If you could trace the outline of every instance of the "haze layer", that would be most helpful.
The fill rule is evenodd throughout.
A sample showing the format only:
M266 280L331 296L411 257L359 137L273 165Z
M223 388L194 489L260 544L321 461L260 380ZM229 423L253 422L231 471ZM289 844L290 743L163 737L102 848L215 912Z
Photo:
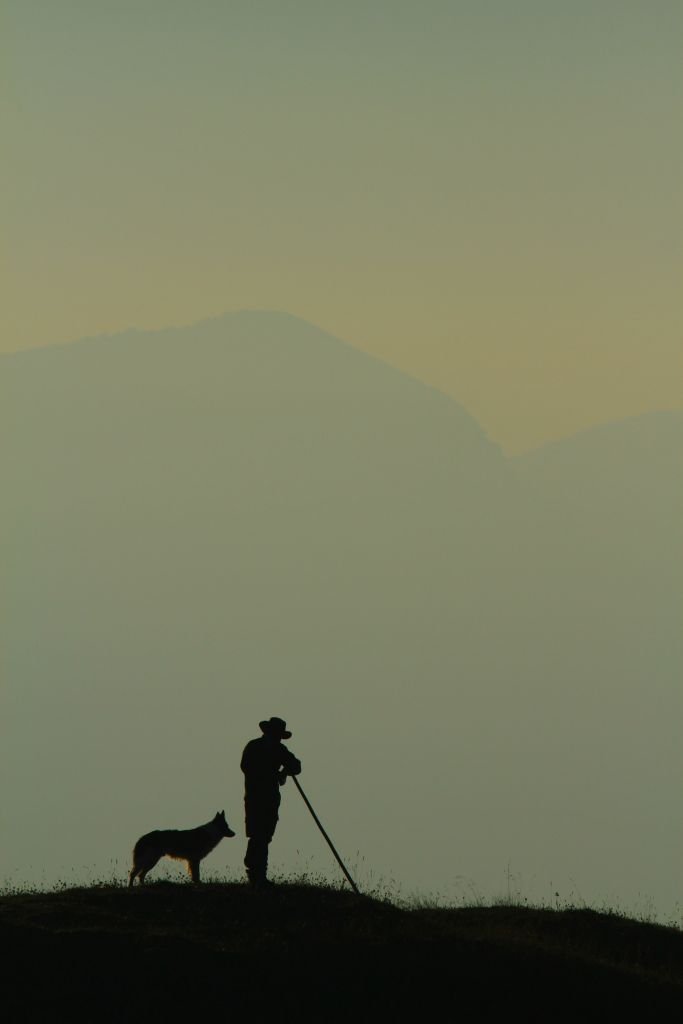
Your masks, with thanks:
M251 313L155 334L134 332L0 358L2 505L3 743L0 775L4 874L34 880L126 872L131 844L144 830L197 825L222 807L241 834L241 749L271 713L288 719L308 792L365 886L382 877L445 895L499 895L511 877L529 897L563 896L635 906L648 899L666 916L679 898L681 744L682 424L680 414L638 418L542 450L523 460L507 460L458 403L291 316ZM288 871L328 870L328 853L294 790L287 786L273 859ZM242 839L223 845L214 868L241 873Z

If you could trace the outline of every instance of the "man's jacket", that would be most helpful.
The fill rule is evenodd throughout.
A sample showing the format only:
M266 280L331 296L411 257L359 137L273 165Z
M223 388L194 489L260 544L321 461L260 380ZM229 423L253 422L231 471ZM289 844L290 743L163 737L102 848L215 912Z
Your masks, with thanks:
M282 743L274 742L264 735L249 742L244 749L241 761L241 768L245 776L245 795L249 797L279 800L279 776L281 772L291 775L298 775L301 771L301 763Z

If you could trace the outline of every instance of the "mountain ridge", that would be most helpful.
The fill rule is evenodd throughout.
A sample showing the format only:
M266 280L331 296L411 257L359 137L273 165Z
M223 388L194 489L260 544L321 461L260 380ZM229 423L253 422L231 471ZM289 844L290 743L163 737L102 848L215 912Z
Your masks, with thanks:
M135 341L178 340L181 335L197 331L207 333L231 323L238 328L250 321L264 323L270 321L274 330L281 331L284 325L315 334L318 341L324 340L349 350L362 359L368 360L454 403L468 415L490 442L500 449L500 445L492 439L486 430L455 396L375 355L360 348L311 321L285 310L275 309L246 308L228 311L179 325L167 325L151 329L134 326L15 351L0 352L0 361L31 361L41 354L60 353L66 350L79 350L93 346L99 349L103 346ZM520 464L555 454L562 454L563 446L572 442L579 444L593 440L609 439L610 432L621 429L632 434L637 426L648 426L656 421L669 426L681 421L683 410L675 408L651 410L589 425L564 436L541 442L521 452L504 456L514 462Z

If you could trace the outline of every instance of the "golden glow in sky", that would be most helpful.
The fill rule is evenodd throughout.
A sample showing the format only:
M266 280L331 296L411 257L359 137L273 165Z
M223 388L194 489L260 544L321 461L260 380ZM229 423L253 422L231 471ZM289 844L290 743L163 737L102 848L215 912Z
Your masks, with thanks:
M299 315L454 395L507 451L517 451L604 421L656 409L680 407L683 354L681 306L683 141L681 136L683 7L677 2L502 0L487 2L346 2L186 3L173 0L93 4L84 0L7 0L2 21L2 112L4 127L3 300L0 306L0 350L10 351L125 329L187 323L233 309L270 307Z

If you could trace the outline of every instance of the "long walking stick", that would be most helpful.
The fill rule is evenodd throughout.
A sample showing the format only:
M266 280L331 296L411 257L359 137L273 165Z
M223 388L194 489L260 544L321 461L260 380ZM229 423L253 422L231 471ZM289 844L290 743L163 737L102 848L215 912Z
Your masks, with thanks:
M331 840L320 821L302 788L296 776L290 776L293 780L305 803L313 818L335 857L345 876L355 893L359 895L361 894L341 859Z

